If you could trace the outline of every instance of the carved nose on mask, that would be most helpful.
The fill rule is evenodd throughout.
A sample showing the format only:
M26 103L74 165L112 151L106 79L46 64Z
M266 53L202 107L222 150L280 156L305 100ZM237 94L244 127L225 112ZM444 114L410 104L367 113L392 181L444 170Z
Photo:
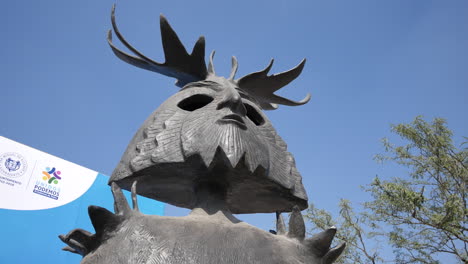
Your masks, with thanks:
M218 103L217 109L219 110L225 108L229 108L232 112L242 116L246 116L246 109L238 92L233 88L228 88L227 87L226 92L223 96L222 100Z

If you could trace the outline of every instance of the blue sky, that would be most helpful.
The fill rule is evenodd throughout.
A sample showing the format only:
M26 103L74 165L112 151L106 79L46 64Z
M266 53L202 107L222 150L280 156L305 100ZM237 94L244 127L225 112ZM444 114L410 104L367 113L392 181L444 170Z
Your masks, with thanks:
M405 171L389 165L378 165L372 158L383 151L379 139L391 135L388 128L391 123L409 122L419 114L429 120L435 117L445 117L459 144L468 133L467 114L468 106L468 1L237 1L145 1L117 1L116 17L120 30L131 43L146 55L158 61L163 61L158 20L160 12L166 16L189 51L200 34L206 36L207 52L216 49L215 65L217 73L224 76L229 74L231 55L237 56L239 63L238 77L264 68L272 57L276 60L271 72L280 72L293 68L303 57L308 59L302 75L278 93L292 99L302 99L309 91L313 97L307 105L298 107L283 107L267 113L295 157L311 202L322 208L335 212L340 198L347 198L357 204L369 198L358 186L368 184L376 174L383 177L402 176ZM97 171L110 175L134 133L150 113L177 90L173 79L131 66L116 58L106 43L106 32L110 27L110 12L113 1L89 1L5 1L0 8L0 27L2 39L0 43L1 135ZM240 217L263 229L273 228L273 214ZM167 215L185 215L186 211L167 206Z

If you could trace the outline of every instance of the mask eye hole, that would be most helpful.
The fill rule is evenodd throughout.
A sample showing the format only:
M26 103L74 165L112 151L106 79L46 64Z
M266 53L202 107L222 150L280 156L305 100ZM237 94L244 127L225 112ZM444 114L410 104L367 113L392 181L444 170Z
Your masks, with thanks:
M246 115L256 126L260 126L264 124L265 122L264 118L262 116L255 108L248 104L244 104L245 107L247 111Z
M203 107L207 105L213 101L212 97L205 94L195 94L179 102L177 106L182 109L186 111L194 111Z

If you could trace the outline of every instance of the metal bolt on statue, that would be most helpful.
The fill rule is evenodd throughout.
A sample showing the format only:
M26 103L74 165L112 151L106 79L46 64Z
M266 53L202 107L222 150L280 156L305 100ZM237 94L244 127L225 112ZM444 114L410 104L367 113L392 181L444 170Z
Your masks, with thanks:
M310 95L297 102L273 94L300 75L306 60L290 70L279 74L268 75L273 59L264 70L235 79L238 64L236 58L232 58L231 75L227 78L216 76L213 64L214 51L210 57L208 68L205 63L205 40L201 36L189 55L164 16L160 17L161 36L166 63L158 63L145 56L128 43L119 31L115 21L115 6L111 14L113 28L117 37L135 56L126 53L116 48L112 42L112 31L108 31L108 42L116 56L127 63L177 79L176 85L182 89L164 102L144 123L132 139L110 179L110 183L115 202L114 206L115 214L98 206L89 206L89 214L96 234L78 228L59 238L68 245L63 249L83 256L81 263L254 263L300 263L323 264L333 263L344 250L345 244L330 248L336 229L333 227L310 238L305 239L305 226L300 210L307 208L307 196L293 157L262 110L276 109L279 104L291 106L303 105L309 101ZM145 215L138 211L137 194L192 210L188 216L176 217ZM277 231L267 232L237 219L232 214L277 212ZM131 210L120 188L131 191L133 207ZM279 212L292 212L287 230Z

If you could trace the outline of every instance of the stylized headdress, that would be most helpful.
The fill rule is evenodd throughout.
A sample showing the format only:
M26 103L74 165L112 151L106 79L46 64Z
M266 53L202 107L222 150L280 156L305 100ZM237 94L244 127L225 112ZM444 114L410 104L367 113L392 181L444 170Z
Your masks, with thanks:
M213 63L214 51L211 53L208 70L205 63L205 40L203 36L198 39L194 46L191 54L188 53L175 32L169 24L166 18L162 14L160 17L160 26L162 42L165 56L165 63L159 63L149 58L140 52L127 42L118 29L115 20L115 4L112 10L112 25L116 35L119 39L135 56L126 53L118 49L112 42L112 29L108 33L108 42L117 57L126 62L137 67L159 73L177 79L176 85L182 87L191 82L206 80L211 76L215 75ZM310 94L300 101L295 101L273 94L278 90L285 86L299 76L303 69L306 60L304 59L297 66L290 70L285 72L268 76L268 74L273 64L274 60L272 59L267 67L260 71L249 74L239 79L233 80L237 69L237 60L234 56L232 59L232 69L229 79L235 82L239 88L256 100L261 108L265 110L272 110L277 108L279 104L291 106L303 105L310 100Z

